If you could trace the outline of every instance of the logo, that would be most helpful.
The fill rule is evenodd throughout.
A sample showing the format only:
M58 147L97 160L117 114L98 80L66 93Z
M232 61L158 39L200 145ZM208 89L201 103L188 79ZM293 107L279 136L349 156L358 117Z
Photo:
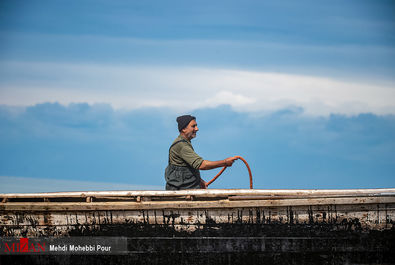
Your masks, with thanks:
M30 241L29 243L29 238L20 238L19 241L14 241L4 242L2 247L3 251L1 252L10 254L13 253L32 253L45 252L46 250L46 243L44 242L36 242Z

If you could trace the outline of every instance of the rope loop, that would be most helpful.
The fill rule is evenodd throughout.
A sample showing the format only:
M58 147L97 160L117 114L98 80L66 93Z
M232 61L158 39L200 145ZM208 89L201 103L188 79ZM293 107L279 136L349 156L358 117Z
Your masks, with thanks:
M250 189L253 189L253 183L251 170L246 160L240 156L235 156L238 158L242 160L246 166L248 170L249 174L250 184ZM227 167L226 166L221 169L221 170L213 179L206 183L206 188L211 184L224 172Z

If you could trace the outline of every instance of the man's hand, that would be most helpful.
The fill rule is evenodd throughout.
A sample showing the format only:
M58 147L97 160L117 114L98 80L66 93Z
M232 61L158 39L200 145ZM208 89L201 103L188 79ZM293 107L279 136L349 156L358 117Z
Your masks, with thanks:
M202 179L200 179L200 185L201 189L207 189L207 183Z
M227 158L223 161L225 161L225 166L227 167L231 167L235 160L240 159L236 156L231 157Z
M234 156L232 157L227 158L224 160L212 161L204 160L200 166L199 169L202 170L208 170L220 167L231 167L235 160L240 159L236 156Z
M237 156L232 156L234 157L229 157L223 160L215 161L210 161L204 160L200 167L201 170L210 169L220 167L231 167L233 164L235 160L239 159L239 157ZM200 185L201 189L207 189L207 183L202 179L200 179Z

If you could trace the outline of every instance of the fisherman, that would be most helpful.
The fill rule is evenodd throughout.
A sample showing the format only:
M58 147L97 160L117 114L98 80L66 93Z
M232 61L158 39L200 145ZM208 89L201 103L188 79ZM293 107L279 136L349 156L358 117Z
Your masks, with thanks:
M184 115L178 117L176 120L178 124L179 136L174 141L169 150L169 163L165 171L166 186L166 190L197 189L201 188L206 189L206 183L200 176L200 170L207 170L225 166L229 167L239 158L235 156L227 158L223 160L215 161L211 161L205 160L195 153L191 143L191 139L195 138L198 129L195 117L190 115Z

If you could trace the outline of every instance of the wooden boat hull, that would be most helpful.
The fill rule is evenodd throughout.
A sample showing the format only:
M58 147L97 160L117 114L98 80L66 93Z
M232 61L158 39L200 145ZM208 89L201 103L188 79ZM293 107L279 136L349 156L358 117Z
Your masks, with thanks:
M150 264L171 262L175 260L183 264L192 264L191 258L205 260L205 264L226 264L249 261L253 263L260 261L275 261L298 264L311 262L354 263L391 263L395 261L395 189L373 189L369 190L214 190L83 192L27 194L0 194L0 211L1 215L0 232L2 237L13 237L122 236L128 239L128 257L136 263L145 263L139 258L150 256Z

